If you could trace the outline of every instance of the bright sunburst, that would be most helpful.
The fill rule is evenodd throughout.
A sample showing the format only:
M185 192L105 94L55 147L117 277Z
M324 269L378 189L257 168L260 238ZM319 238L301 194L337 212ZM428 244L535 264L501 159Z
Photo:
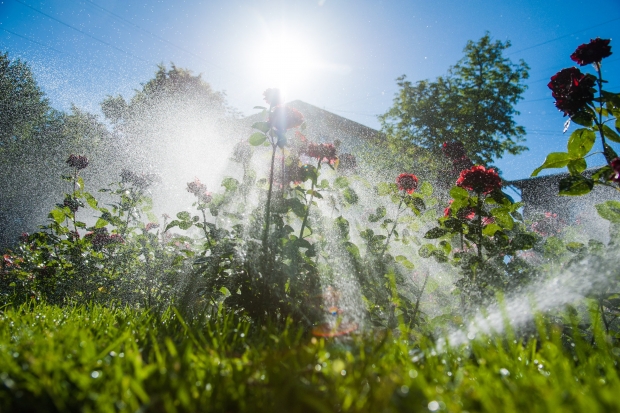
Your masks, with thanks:
M256 65L257 75L262 83L274 87L278 87L284 90L300 86L303 82L307 82L317 65L317 58L314 54L311 45L307 42L303 41L300 37L287 33L269 36L257 47L254 61Z

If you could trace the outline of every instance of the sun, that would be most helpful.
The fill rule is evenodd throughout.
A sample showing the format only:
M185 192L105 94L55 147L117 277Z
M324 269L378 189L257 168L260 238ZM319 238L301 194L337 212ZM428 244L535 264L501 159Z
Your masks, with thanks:
M317 59L310 44L298 36L288 33L267 36L256 48L254 62L257 76L263 84L279 88L284 91L298 87L310 81L311 76L317 66Z

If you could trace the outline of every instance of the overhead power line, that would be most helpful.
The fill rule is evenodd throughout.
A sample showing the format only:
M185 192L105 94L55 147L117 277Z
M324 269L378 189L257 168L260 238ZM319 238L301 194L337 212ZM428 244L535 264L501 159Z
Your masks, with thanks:
M220 66L196 54L189 50L145 29L138 25L107 9L101 6L90 0L83 0L100 10L104 12L109 14L119 20L159 40L160 41L172 46L179 50L199 59L217 69L221 70L221 71L230 73L240 78L240 75L230 70Z
M1 28L5 31L15 36L22 38L26 40L44 47L59 53L63 53L63 52L39 42L22 35L15 33L7 29L3 28Z
M616 18L596 25L595 25L582 29L578 31L554 38L534 45L515 51L506 54L506 56L512 55L518 53L538 47L558 40L589 30L598 27L620 20L620 16Z
M58 19L35 8L19 0L14 0L14 1L27 7L34 11L43 15L65 26L86 36L94 40L110 47L128 56L132 57L145 63L149 63L149 62L131 53L117 47L88 33L81 30Z

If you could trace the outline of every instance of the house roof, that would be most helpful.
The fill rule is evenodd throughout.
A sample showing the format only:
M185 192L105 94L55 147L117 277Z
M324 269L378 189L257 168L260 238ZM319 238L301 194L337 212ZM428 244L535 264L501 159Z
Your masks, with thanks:
M541 176L525 178L523 179L510 181L507 183L521 189L528 187L544 185L560 181L561 180L570 176L569 172L561 172L563 173L552 174ZM603 166L597 166L586 169L582 174L587 177L591 177L591 175Z
M374 129L343 117L300 100L295 100L287 103L288 106L298 110L303 114L306 121L308 129L323 132L334 130L346 131L352 135L370 140L383 137L382 133ZM263 114L259 113L242 119L242 122L248 126L255 122L264 120Z

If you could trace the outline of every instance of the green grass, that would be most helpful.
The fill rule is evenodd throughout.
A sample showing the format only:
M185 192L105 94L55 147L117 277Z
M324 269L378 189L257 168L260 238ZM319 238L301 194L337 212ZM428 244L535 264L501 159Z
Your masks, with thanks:
M197 412L208 411L235 412L426 412L430 411L547 412L620 412L619 348L613 348L597 329L596 346L577 340L571 352L561 345L558 331L539 326L544 340L522 343L511 340L485 338L463 347L437 354L428 338L403 340L389 333L376 331L341 340L313 338L295 327L278 328L271 326L256 327L230 315L216 315L186 324L173 309L161 315L121 308L54 307L41 304L5 309L0 316L0 411L59 411Z

